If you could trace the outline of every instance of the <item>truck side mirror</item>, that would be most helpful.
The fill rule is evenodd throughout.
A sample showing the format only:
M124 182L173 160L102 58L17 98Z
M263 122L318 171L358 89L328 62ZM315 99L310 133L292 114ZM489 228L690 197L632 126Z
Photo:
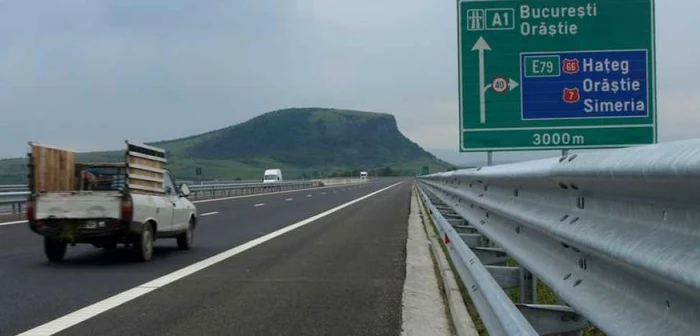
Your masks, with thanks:
M181 184L179 190L180 188L180 192L181 196L186 197L187 197L191 194L191 190L189 188L187 184Z

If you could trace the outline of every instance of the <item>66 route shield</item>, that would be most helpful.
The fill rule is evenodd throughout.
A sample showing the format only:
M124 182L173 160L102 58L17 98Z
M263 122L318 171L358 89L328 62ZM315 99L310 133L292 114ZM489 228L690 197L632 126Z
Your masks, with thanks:
M564 73L569 74L575 74L579 72L579 67L580 63L578 59L574 59L570 60L568 59L564 59L563 64L563 69Z

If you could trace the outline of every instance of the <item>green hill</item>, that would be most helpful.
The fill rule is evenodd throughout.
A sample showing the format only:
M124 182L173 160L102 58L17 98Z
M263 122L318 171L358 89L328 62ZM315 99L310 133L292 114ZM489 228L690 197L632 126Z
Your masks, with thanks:
M264 168L282 168L287 179L302 177L314 178L331 175L340 171L369 170L385 171L390 166L393 172L408 175L418 172L423 165L431 165L431 171L447 170L451 165L439 160L408 139L398 130L395 118L388 114L317 108L294 108L267 113L240 124L203 134L185 138L154 143L152 145L167 149L169 162L168 167L180 179L196 180L195 167L202 167L204 179L259 179ZM24 181L26 161L18 159L0 160L0 183L20 183ZM80 153L78 159L82 161L120 161L123 157L123 151Z

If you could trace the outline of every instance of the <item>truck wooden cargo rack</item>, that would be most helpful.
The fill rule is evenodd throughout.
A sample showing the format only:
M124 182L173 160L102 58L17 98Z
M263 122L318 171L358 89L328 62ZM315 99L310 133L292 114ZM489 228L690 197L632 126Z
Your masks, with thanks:
M88 168L100 167L105 168L123 168L125 179L125 191L144 194L159 195L164 194L164 177L166 173L165 166L167 162L165 150L147 145L126 142L125 160L121 163L77 163L74 151L32 142L29 143L29 188L32 193L75 190L80 181L78 173Z

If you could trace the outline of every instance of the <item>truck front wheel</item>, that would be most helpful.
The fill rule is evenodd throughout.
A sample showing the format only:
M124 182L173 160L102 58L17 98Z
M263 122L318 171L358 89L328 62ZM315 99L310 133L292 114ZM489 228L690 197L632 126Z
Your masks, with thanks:
M66 253L67 248L67 244L63 242L58 241L50 237L44 237L44 248L45 254L49 261L54 262L60 262L64 257Z
M177 237L177 245L180 250L187 250L191 249L193 243L194 233L195 226L194 219L191 219L189 223L188 227L185 232L184 232Z

